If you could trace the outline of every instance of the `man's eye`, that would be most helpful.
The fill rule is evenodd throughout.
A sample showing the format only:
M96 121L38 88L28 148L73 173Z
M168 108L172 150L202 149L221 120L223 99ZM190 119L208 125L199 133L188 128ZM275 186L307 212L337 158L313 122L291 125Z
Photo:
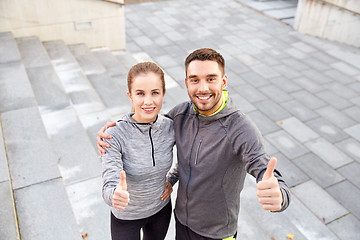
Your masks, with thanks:
M197 83L199 81L196 79L191 79L190 81L193 83Z
M158 95L160 93L158 92L153 92L153 95Z
M209 78L208 81L215 81L217 79L215 78Z

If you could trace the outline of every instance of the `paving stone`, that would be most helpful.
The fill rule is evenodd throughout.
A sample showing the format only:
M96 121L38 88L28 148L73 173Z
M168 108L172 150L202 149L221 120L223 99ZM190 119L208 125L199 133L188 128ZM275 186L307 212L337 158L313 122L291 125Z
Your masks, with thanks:
M353 126L348 128L344 129L344 131L357 140L360 141L360 124L357 124Z
M343 112L348 116L352 118L352 119L356 121L360 119L360 107L358 106L353 106L348 108L341 111Z
M323 90L324 88L324 87L311 80L307 78L302 77L300 78L294 79L293 82L298 85L304 88L304 90L306 90L312 93L315 93Z
M255 88L248 84L244 84L244 85L235 86L234 89L243 97L248 101L251 103L254 103L259 101L266 100L266 96Z
M342 62L334 62L336 63L332 63L331 66L336 69L350 76L352 76L360 73L360 71L357 69L351 66L346 63Z
M300 71L304 70L309 68L309 66L305 64L303 60L299 60L294 58L285 58L287 59L282 59L281 62L295 70Z
M66 191L73 209L74 214L79 227L80 234L88 233L88 239L111 239L110 230L110 208L104 201L101 195L102 181L102 177L97 177L71 185L66 187Z
M267 79L269 79L275 77L280 76L279 72L276 71L264 64L258 64L260 65L256 65L249 67L253 70L259 74L263 77Z
M337 60L329 55L325 53L320 51L315 51L317 52L313 52L312 55L314 57L317 59L318 59L323 62L329 64L336 62Z
M360 143L357 141L351 138L349 138L345 140L337 143L334 145L337 147L347 154L348 155L359 162L360 162Z
M47 132L51 139L54 149L61 157L58 162L58 164L63 180L66 185L85 180L94 177L101 176L101 165L99 159L99 157L78 118L76 112L72 109L67 109L59 111L41 115L42 116ZM83 144L78 145L79 141ZM75 148L72 146L78 146ZM70 152L69 149L73 149Z
M76 222L61 178L44 182L27 187L15 190L14 195L17 209L21 239L33 239L44 240L53 239L55 235L57 240L67 240L71 239L78 240L82 239ZM56 208L56 214L53 212ZM43 196L46 192L46 197Z
M315 58L311 57L303 60L304 62L305 63L315 70L321 72L326 71L324 70L329 70L330 68L328 64L326 64L323 62Z
M303 156L298 157L298 158L293 160L293 162L309 176L311 176L312 181L313 180L323 188L328 187L332 185L341 181L345 180L345 178L332 168L324 161L314 154L310 153Z
M360 96L358 95L360 94L352 89L351 85L349 87L339 83L340 82L334 82L332 83L326 84L325 87L326 88L337 95L343 98L348 99L349 99ZM358 83L359 91L360 89L360 83ZM354 86L355 88L355 84L352 84Z
M248 113L248 116L254 121L256 125L259 129L262 134L267 134L276 131L280 129L274 122L265 116L265 115L258 111L256 111Z
M266 52L264 51L260 53L254 54L249 54L255 57L258 60L259 64L264 64L268 66L273 66L281 64L282 63L278 60L279 56L272 56L270 53L272 52L268 50L266 50Z
M350 214L349 214L329 224L328 225L329 228L338 235L340 239L345 240L350 240L357 239L360 234L360 222L354 215Z
M323 84L332 82L333 80L321 72L317 71L314 69L307 69L303 71L302 70L302 74L308 79L315 83L317 83L321 85Z
M316 96L320 98L326 102L330 105L334 107L339 110L346 108L351 106L352 104L351 102L337 95L330 91L323 91L315 94Z
M291 56L297 59L304 59L308 57L308 55L295 48L288 48L283 50L285 51L285 52Z
M341 204L347 209L355 216L360 219L360 213L359 202L358 200L360 196L360 189L355 186L348 181L344 181L339 183L328 188L327 189L328 192Z
M17 220L15 214L15 208L14 204L9 181L3 181L5 182L0 182L0 203L1 201L0 208L0 233L1 239L11 239L18 240L17 225Z
M278 152L279 150L275 147L268 141L265 138L263 139L264 141L265 152L269 155L272 156L276 154L280 154Z
M339 111L333 107L329 106L326 106L326 107L318 109L315 111L319 114L324 118L328 120L334 124L341 129L350 127L354 125L355 123L355 121L343 114Z
M163 56L155 57L154 59L157 63L160 66L165 69L168 67L172 67L177 66L177 63L173 60L171 56L165 55L161 55Z
M46 65L27 69L27 73L39 108L41 112L45 112L50 111L61 109L70 106L70 100L65 91L60 80L57 75L55 71L51 65Z
M5 148L3 138L1 122L0 123L0 183L4 181L9 181L8 165L7 161Z
M289 187L293 187L309 180L309 176L301 169L290 160L282 154L280 153L275 153L273 156L277 158L277 162L276 169L279 170L282 176L286 183Z
M274 69L283 76L289 79L291 79L296 78L301 76L301 75L298 71L288 67L282 64L280 65L273 66Z
M357 80L352 77L338 71L338 70L333 69L331 70L325 71L324 74L328 76L334 80L343 84L347 84L357 82L355 81Z
M354 162L350 164L338 169L337 171L344 176L352 183L356 186L360 186L360 174L359 176L360 168L360 163L358 162Z
M319 157L326 162L331 166L336 169L337 168L345 165L352 162L353 160L339 149L334 147L335 146L322 138L320 138L315 140L305 143L306 148L307 147L314 153Z
M337 240L338 238L332 231L327 228L325 224L312 213L301 201L297 196L292 196L292 202L288 209L281 214L286 216L289 222L296 226L304 237L299 239L316 239Z
M283 77L276 77L271 79L270 78L270 82L277 86L279 88L280 88L287 93L290 93L301 90L301 88L297 85L287 79Z
M227 72L231 71L237 74L241 74L242 76L242 73L249 71L249 68L240 62L234 59L228 59L226 63Z
M10 32L1 32L0 35L0 43L1 41L0 50L1 53L0 58L0 63L3 63L18 62L21 60L21 56L19 51L15 40L12 33Z
M24 66L19 62L11 62L13 63L1 64L0 67L0 112L36 106L35 96L33 92L28 78Z
M319 116L313 111L309 108L301 103L302 102L295 100L291 100L293 101L289 101L279 104L286 110L290 113L294 115L294 116L302 121L305 121L313 119Z
M245 72L240 74L242 79L248 83L255 87L259 87L264 86L269 84L269 81L266 79L265 79L260 75L252 71L248 72Z
M291 117L277 122L277 124L281 127L301 143L305 143L306 142L317 138L320 137L317 133L312 130L303 123L296 118L295 117Z
M41 119L39 110L35 107L9 111L1 114L1 118L9 167L12 180L12 184L14 189L20 188L59 177L60 175L57 165L57 157L54 153Z
M300 90L302 91L299 91L291 93L292 96L298 100L298 101L303 103L304 105L313 110L322 107L323 107L327 104L325 102L312 94L305 90Z
M275 121L280 120L282 120L291 116L286 110L279 105L270 100L266 100L261 102L255 103L256 108L265 114L271 119Z
M251 112L256 110L255 106L250 103L244 98L239 94L235 92L231 91L230 93L229 91L229 99L232 99L235 104L242 112L247 113Z
M282 90L273 85L268 85L261 88L260 87L260 91L264 93L267 97L271 99L275 102L277 103L281 103L286 101L291 100L291 96Z
M306 122L306 125L313 129L316 132L331 143L335 143L348 138L350 136L349 135L345 133L345 132L334 125L325 119L321 117L316 119Z
M260 63L257 59L250 55L249 54L241 53L242 54L238 54L234 57L237 59L241 61L241 63L242 63L248 66L255 65Z
M277 148L278 148L280 152L290 159L293 159L303 155L309 152L309 150L304 147L292 137L283 130L282 130L266 135L265 138L270 142Z
M291 189L292 193L296 195L301 200L303 204L307 207L321 220L326 224L335 220L349 213L344 207L343 207L333 198L321 187L316 183L314 181L310 180L294 187Z

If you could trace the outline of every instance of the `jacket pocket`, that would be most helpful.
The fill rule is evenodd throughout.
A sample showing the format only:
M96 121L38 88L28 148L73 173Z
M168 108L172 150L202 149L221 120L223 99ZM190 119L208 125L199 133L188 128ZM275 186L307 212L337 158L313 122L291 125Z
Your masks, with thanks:
M198 145L196 152L195 161L195 165L197 165L199 153L200 148L202 141L202 139L201 139Z

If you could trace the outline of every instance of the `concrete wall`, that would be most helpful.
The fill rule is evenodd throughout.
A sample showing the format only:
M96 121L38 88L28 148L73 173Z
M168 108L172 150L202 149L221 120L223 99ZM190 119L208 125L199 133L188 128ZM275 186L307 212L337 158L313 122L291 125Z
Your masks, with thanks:
M360 47L360 0L299 0L295 21L294 28L300 32L339 42L348 44L353 46Z
M33 36L38 36L41 41L58 40L63 40L67 44L86 43L90 48L99 47L107 47L113 50L125 49L125 28L124 7L118 4L99 0L8 0L0 0L0 32L12 32L14 37Z

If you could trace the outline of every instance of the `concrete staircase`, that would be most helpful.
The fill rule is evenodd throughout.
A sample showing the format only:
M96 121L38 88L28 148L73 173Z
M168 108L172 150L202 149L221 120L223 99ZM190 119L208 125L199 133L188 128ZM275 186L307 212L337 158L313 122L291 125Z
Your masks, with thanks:
M36 37L27 37L15 39L11 33L0 33L0 188L0 239L65 239L82 239L82 235L88 239L110 239L109 226L109 211L101 197L101 161L96 149L96 136L98 129L108 121L118 119L130 110L131 105L126 95L126 75L129 68L140 60L150 60L146 54L133 55L127 52L112 52L107 49L90 49L84 44L66 46L63 41L42 42ZM164 106L165 111L177 103L187 99L187 95L179 95L176 100L168 97ZM173 79L167 78L168 86L179 86Z

